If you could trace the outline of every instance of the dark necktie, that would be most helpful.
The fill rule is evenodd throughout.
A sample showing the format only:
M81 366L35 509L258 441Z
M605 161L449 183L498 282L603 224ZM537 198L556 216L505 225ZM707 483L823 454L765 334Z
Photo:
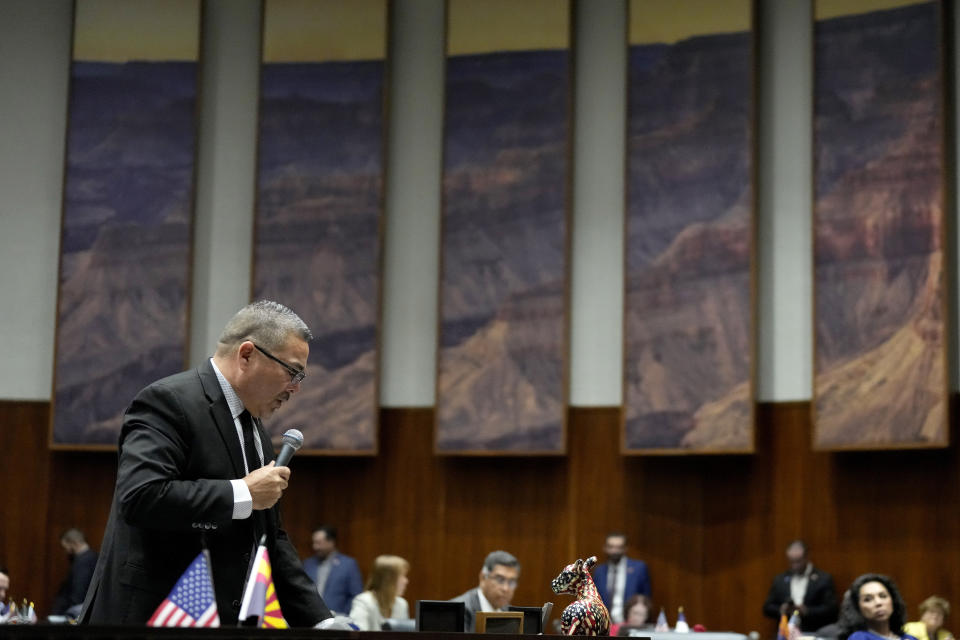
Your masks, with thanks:
M616 590L618 564L610 565L610 571L609 571L607 588L612 603Z
M260 467L261 463L254 444L255 431L253 423L252 417L248 411L244 410L239 417L242 429L243 438L244 452L246 458L248 473Z

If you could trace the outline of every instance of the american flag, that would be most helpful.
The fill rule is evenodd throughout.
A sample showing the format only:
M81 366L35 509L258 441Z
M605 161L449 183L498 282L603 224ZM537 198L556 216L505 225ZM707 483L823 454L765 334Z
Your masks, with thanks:
M198 555L178 581L169 595L160 605L146 624L153 627L219 627L220 623L207 556L205 551Z

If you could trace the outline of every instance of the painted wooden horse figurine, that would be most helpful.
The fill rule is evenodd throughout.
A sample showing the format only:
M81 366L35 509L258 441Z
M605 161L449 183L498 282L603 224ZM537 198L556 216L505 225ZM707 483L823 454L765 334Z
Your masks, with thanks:
M567 566L563 570L551 583L554 593L575 595L577 599L565 608L561 616L561 631L563 635L608 635L610 623L609 612L600 597L589 570L597 563L597 556L591 556L585 560L579 559Z

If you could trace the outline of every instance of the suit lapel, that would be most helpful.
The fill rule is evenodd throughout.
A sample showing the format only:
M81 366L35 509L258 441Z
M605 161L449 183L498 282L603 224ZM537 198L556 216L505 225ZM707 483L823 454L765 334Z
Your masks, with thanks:
M217 377L209 360L207 360L198 369L202 387L207 398L210 402L209 408L211 415L224 446L230 457L237 478L244 477L243 453L240 447L235 424Z

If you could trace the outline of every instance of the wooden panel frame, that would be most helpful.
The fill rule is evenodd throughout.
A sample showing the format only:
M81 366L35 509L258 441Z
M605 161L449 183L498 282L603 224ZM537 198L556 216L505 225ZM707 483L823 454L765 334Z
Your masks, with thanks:
M263 9L256 208L253 251L252 298L276 299L297 311L316 335L311 345L310 370L295 405L264 424L275 440L291 426L302 430L305 440L300 455L375 455L378 450L379 417L380 335L388 85L389 7L387 0L324 0L306 3L293 0L264 0Z
M756 312L756 6L754 0L727 0L723 2L631 0L625 41L628 48L624 242L623 395L620 448L623 454L701 454L752 453L755 449ZM692 23L687 16L705 11L708 17Z
M48 439L51 449L115 450L124 410L137 391L153 381L182 370L188 363L191 277L202 22L202 0L152 1L122 5L111 0L77 0L74 4L60 248L54 369ZM165 33L161 38L139 38L138 33Z
M841 16L829 2L814 1L814 10L813 345L812 448L825 451L936 448L949 446L949 374L950 316L947 265L951 265L947 228L947 148L945 31L948 23L942 1L905 3L898 7L878 2L876 10Z
M438 333L434 451L441 455L560 455L566 452L568 381L571 163L572 129L573 4L571 0L540 0L518 3L507 0L448 0L446 22L445 99Z
M476 633L487 633L523 634L524 617L524 613L520 611L495 611L491 612L477 611L475 614L476 619L475 623ZM491 621L494 621L494 628L497 630L488 630Z

